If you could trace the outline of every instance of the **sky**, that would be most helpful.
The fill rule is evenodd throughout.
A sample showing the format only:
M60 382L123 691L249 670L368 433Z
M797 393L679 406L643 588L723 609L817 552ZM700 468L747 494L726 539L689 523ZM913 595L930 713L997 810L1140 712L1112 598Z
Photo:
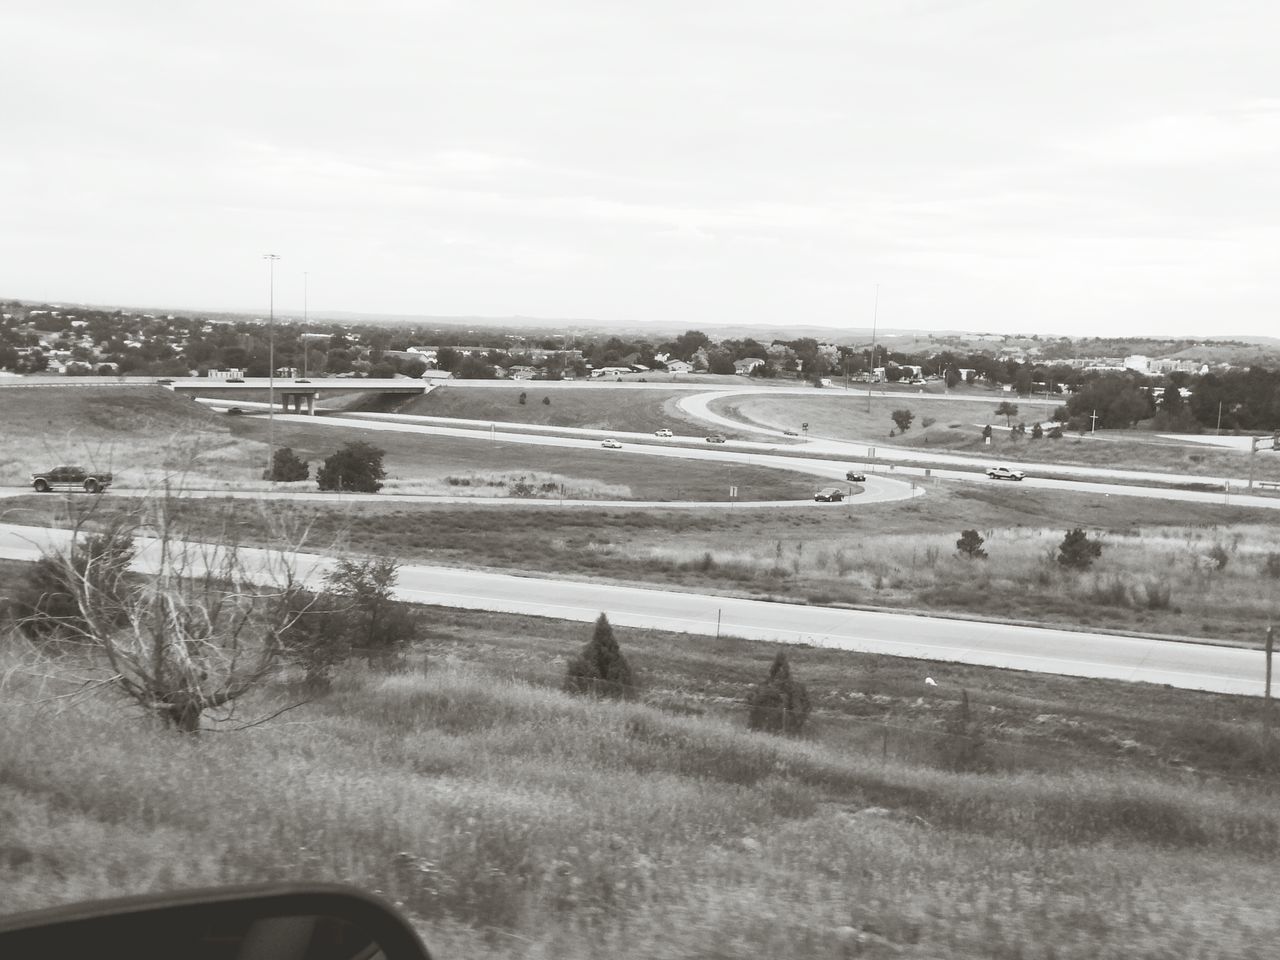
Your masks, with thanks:
M792 0L644 0L361 0L225 0L219 3L48 1L1 5L0 298L265 312L272 292L265 252L275 253L274 302L282 314L312 312L587 318L609 323L810 325L926 329L1077 335L1280 335L1280 56L1280 5L1271 0Z

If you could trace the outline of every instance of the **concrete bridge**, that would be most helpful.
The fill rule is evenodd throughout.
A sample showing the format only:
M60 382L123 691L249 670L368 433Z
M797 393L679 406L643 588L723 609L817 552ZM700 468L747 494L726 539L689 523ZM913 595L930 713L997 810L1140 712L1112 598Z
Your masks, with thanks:
M335 396L343 394L374 393L393 395L420 395L429 391L431 384L419 380L403 378L385 379L355 378L275 379L273 386L267 378L246 378L242 380L227 380L212 378L175 378L167 386L174 391L189 396L223 400L268 401L268 394L287 411L291 410L315 416L315 403L322 396Z

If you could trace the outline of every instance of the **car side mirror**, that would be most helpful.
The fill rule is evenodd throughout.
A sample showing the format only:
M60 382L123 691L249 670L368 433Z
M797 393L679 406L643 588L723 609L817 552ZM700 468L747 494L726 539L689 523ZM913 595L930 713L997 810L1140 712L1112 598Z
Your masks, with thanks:
M63 960L93 960L122 957L132 960L341 960L430 960L430 955L413 928L389 904L354 887L332 884L274 884L262 886L217 888L74 904L0 918L0 957L45 957Z

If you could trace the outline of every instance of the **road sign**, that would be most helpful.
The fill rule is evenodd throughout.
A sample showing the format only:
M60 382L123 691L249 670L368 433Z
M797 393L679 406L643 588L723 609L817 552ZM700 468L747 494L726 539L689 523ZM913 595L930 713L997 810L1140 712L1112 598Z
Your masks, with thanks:
M729 494L730 498L736 498L738 495L738 486L729 486Z

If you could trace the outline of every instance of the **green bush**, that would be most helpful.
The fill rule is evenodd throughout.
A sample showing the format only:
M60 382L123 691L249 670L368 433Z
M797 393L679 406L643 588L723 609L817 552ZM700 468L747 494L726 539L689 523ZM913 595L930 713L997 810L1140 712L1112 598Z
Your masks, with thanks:
M376 493L380 490L386 475L383 465L384 451L364 441L353 441L344 445L326 459L317 474L318 487L323 490Z

